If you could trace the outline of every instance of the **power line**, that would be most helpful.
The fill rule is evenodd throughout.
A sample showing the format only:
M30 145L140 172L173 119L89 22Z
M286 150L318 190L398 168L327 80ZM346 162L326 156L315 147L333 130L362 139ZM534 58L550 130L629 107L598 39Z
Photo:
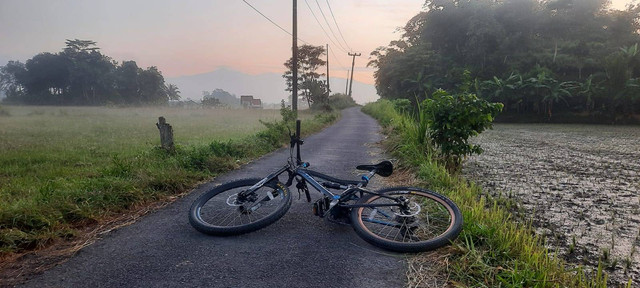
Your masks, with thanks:
M352 50L348 44L345 39L337 22L333 12L329 3L329 0L326 0L327 6L328 6L335 24L343 41L349 50Z
M245 0L242 0L242 1L270 22L284 32L291 36L293 36L293 34L283 28L268 17L265 15L260 11ZM313 45L303 40L298 37L299 38L297 39L306 44L311 45Z
M332 54L334 58L338 63L339 65L337 66L341 66L343 70L347 70L349 69L344 66L336 55L331 47L332 46L329 46L329 50L331 54Z
M339 46L334 41L329 35L321 24L318 18L317 18L310 5L309 5L307 0L305 0L305 2L308 8L312 14L318 24L327 37L335 46ZM344 52L349 52L345 50L344 50Z
M318 1L319 0L315 0L316 3L322 16L330 31L333 36L337 41L339 45L343 51L347 51L346 50L342 45L339 40L328 21Z
M261 12L256 8L246 1L244 0L242 1L249 6L258 13L274 25L279 28L283 31L291 36L292 36L292 34L273 21L268 17Z
M278 28L287 34L291 36L293 36L294 35L276 23L256 8L245 0L242 1L263 17ZM333 58L337 61L339 65L343 70L347 70L347 69L342 63L331 48L331 46L329 46L329 51L333 56ZM314 45L297 37L297 39L304 43L308 45ZM323 28L323 30L329 39L330 40L335 44L332 39L331 39ZM322 26L316 16L316 20L321 27L322 29ZM311 10L311 8L307 1L307 5L310 10ZM315 18L315 14L311 11L314 16Z

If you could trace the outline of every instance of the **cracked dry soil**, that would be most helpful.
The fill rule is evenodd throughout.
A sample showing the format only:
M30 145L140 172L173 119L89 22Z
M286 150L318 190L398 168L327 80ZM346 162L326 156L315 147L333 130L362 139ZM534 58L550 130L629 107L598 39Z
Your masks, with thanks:
M569 125L525 124L495 124L493 130L487 131L472 140L484 149L484 154L469 157L462 172L465 176L484 187L484 191L491 195L512 198L517 205L512 211L523 221L532 221L537 233L544 235L549 248L574 265L583 265L589 269L596 269L600 260L606 267L611 285L626 284L631 277L634 285L640 285L640 214L640 126Z

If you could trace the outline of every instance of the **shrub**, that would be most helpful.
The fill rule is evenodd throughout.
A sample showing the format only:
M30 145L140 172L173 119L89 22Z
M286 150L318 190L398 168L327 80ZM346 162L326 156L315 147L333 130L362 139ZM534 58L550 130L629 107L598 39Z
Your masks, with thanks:
M353 98L348 95L346 95L341 93L337 93L332 95L329 97L329 104L333 109L340 110L347 108L352 107L357 105Z
M429 135L433 142L439 149L448 169L455 170L459 168L461 163L465 156L475 154L479 154L483 151L478 145L474 145L468 142L468 139L479 134L485 130L492 127L492 122L494 118L503 108L503 104L499 103L491 103L478 98L475 94L466 93L462 93L455 95L451 95L442 90L438 90L433 95L432 99L428 99L423 102L422 114L424 112L429 126Z

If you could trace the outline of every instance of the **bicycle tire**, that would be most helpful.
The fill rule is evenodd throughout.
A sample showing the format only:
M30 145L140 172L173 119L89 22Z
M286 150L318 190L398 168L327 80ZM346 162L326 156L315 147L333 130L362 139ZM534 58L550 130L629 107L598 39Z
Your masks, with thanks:
M433 191L412 187L393 187L376 191L387 196L403 196L410 200L411 211L401 212L399 206L359 207L353 208L350 215L352 225L356 233L367 242L384 249L399 252L422 252L436 249L448 244L458 236L462 229L463 219L459 208L449 199ZM372 194L359 199L358 204L385 204L394 203L393 200Z
M235 202L238 192L245 190L258 183L261 179L243 179L224 184L208 191L195 200L190 209L189 222L197 231L210 235L223 236L236 235L256 231L273 223L282 217L287 212L291 205L291 195L287 187L279 182L266 183L257 190L256 199L263 199L263 201L249 201L239 205ZM257 204L261 205L254 211L247 211L247 207Z

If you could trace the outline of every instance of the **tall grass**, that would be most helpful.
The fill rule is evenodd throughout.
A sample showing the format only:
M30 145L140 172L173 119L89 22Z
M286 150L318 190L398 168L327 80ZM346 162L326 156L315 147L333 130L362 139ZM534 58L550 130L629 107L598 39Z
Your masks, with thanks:
M208 110L175 110L83 108L36 108L12 107L11 116L0 119L0 232L0 254L18 252L43 247L57 239L74 237L80 228L125 211L134 206L163 199L190 189L198 182L238 167L250 160L282 146L288 140L287 127L279 119L278 111ZM154 124L159 114L164 115L173 126L177 144L176 151L172 154L158 148L159 136ZM312 116L302 114L305 132L316 131L336 119L336 114ZM259 124L261 119L270 125Z
M422 133L422 124L396 112L391 102L381 100L363 107L363 111L378 119L389 135L386 145L391 148L392 153L401 160L401 164L413 170L424 186L444 194L458 204L463 214L464 222L463 231L453 245L452 253L448 257L448 272L452 281L462 286L477 287L606 287L607 277L602 268L592 271L586 271L582 269L572 269L562 260L553 256L544 245L544 239L535 234L530 224L522 223L512 219L502 199L489 197L482 193L481 188L457 175L452 175L433 158L432 148L422 146L430 146L429 141L421 142L417 141L416 132Z

